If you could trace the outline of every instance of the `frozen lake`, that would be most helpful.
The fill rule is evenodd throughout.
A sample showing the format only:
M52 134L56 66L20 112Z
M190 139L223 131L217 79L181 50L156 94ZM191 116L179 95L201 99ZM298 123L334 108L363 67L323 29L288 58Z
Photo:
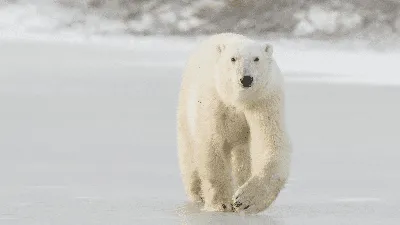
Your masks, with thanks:
M134 48L54 42L1 40L0 48L0 224L14 225L79 224L264 224L278 225L299 224L315 225L326 224L375 224L396 225L400 223L400 145L398 140L400 132L400 86L367 85L362 83L329 82L348 75L339 72L346 70L341 63L358 57L357 53L324 55L312 52L302 57L287 53L279 56L293 68L300 67L299 71L287 74L287 120L294 147L292 173L288 185L271 208L258 216L200 212L198 206L187 204L180 178L176 152L175 113L179 88L181 67L190 45L175 48L144 42ZM363 71L375 72L384 67L387 71L381 77L385 84L391 84L389 74L399 74L395 58L382 54L376 58L371 54L359 62ZM307 56L327 59L326 75L312 70L313 78L307 71ZM329 77L323 82L312 82L321 77ZM357 71L357 65L352 66L349 71Z

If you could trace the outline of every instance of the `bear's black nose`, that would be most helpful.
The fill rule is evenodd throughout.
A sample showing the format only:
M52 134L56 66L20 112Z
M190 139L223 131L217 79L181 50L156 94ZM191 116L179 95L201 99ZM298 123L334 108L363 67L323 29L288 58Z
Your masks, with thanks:
M253 83L253 78L250 76L244 76L240 79L240 83L241 81L242 86L246 88L251 87L252 81Z

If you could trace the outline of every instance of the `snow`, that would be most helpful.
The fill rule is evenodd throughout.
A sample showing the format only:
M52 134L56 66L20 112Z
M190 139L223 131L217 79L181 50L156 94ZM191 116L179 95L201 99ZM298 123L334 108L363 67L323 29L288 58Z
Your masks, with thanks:
M334 35L343 32L348 32L355 28L359 27L364 22L362 17L357 13L349 10L343 11L334 10L317 5L315 5L310 7L308 11L303 11L299 13L296 13L295 17L300 21L297 25L294 32L298 35L302 36L311 34L317 31L330 35Z
M109 33L119 34L124 32L126 28L125 24L121 21L108 20L92 14L86 15L77 9L71 8L62 8L57 4L52 1L46 0L36 1L34 2L26 0L21 0L14 4L0 5L0 36L7 37L13 35L17 36L30 34L41 35L49 35L71 33L82 35L87 35ZM147 26L149 22L147 17L147 20L138 25L136 25L142 27Z
M336 27L336 21L340 13L336 12L329 12L318 6L315 6L310 8L310 10L308 18L310 22L314 24L316 29L322 30L326 32L331 34L335 32L337 28Z
M396 52L387 53L372 51L335 50L315 45L313 47L289 42L276 42L275 52L279 63L285 72L287 92L287 119L294 146L292 173L288 185L271 208L258 216L249 216L201 212L199 207L187 202L180 179L176 152L175 113L180 82L180 73L185 59L196 40L150 37L146 38L84 39L63 40L52 37L34 39L14 37L0 40L0 150L0 224L249 224L398 224L400 220L400 206L398 162L399 152L398 134L400 107L396 103L400 96L395 59L399 57Z
M355 44L350 48L347 46L341 46L326 44L319 45L311 41L272 40L270 41L274 46L274 53L277 60L288 81L297 81L339 83L361 83L371 85L395 86L400 85L400 76L398 76L400 70L397 65L397 60L400 56L400 50L395 49L382 51L364 47L359 47ZM185 62L186 57L197 42L202 40L203 36L195 39L152 37L143 38L139 37L116 36L107 38L93 35L89 37L73 35L42 35L28 34L25 36L9 35L2 40L38 40L42 42L63 43L79 43L83 44L87 42L96 43L96 46L103 46L114 47L118 49L125 48L131 50L126 52L131 54L134 60L129 61L127 60L117 62L121 64L135 65L141 67L160 66L178 69L182 68Z

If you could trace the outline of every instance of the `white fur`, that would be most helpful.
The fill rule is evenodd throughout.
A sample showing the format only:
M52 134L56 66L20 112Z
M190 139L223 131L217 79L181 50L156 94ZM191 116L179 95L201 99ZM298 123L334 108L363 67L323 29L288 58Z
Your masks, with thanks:
M195 90L191 90L189 94L189 96L187 100L187 116L190 135L193 137L195 135L196 131L196 127L197 109L197 103L198 105L197 96Z
M273 57L273 49L271 45L252 40L242 35L226 33L214 35L201 43L190 56L183 74L179 98L178 115L178 140L179 160L184 186L189 199L193 201L204 201L204 210L213 211L243 211L247 213L255 213L265 210L276 198L286 182L289 175L291 148L284 121L284 101L283 78L279 69ZM245 75L252 76L253 82L251 87L244 89L239 80ZM256 63L255 57L260 58ZM235 61L230 60L234 57Z

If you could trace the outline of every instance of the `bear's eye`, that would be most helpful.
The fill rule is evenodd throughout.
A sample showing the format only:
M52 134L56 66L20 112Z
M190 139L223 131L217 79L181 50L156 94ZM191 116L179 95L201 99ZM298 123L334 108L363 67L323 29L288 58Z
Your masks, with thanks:
M256 56L254 59L255 62L258 62L259 60L258 56L257 58Z
M236 58L232 57L231 60L233 62L237 61L236 60Z

